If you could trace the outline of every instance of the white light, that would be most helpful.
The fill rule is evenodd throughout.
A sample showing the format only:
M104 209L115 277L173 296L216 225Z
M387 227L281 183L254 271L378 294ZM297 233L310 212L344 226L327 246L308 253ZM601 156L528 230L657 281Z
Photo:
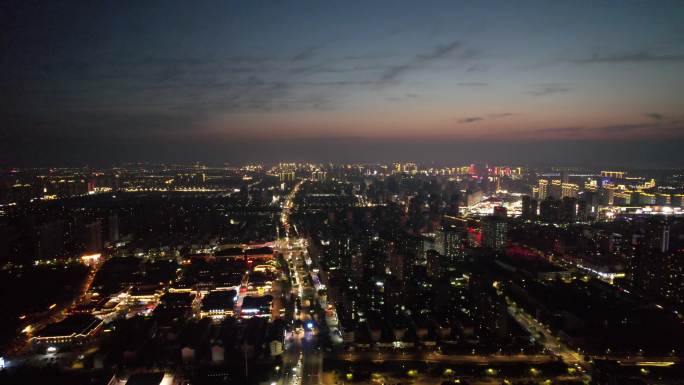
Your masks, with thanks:
M57 348L53 346L51 346L47 348L47 352L50 353L55 353L57 350Z
M170 373L165 373L160 384L161 385L170 385L174 384L174 375Z

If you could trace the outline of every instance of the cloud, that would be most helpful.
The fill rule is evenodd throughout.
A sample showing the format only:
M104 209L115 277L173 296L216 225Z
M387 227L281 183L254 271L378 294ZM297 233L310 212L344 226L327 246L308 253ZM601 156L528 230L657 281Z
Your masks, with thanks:
M648 123L628 123L630 124L625 124L611 125L595 128L595 130L607 133L621 133L633 131L642 129L647 128L651 128L658 127L658 124Z
M311 86L339 87L348 86L365 86L375 84L374 81L368 80L359 80L357 81L353 80L348 81L308 81L291 82L290 84L296 85Z
M196 57L146 55L135 57L105 57L96 59L48 62L32 72L38 80L41 72L45 72L50 81L57 81L61 97L52 104L55 109L69 111L75 110L90 111L114 111L150 109L157 111L165 110L170 113L200 112L205 115L247 112L254 111L327 110L335 108L344 87L368 87L377 84L377 74L388 67L370 63L347 63L343 65L328 66L324 63L308 67L304 58L315 54L314 48L299 52L296 56L300 61L293 62L293 58L286 56L208 56ZM42 89L22 89L27 99ZM304 77L309 75L350 73L350 76L339 76ZM297 72L292 71L299 67L302 76ZM20 89L21 83L17 81L16 88ZM153 105L149 104L150 99L157 102ZM65 72L63 68L73 69Z
M186 71L179 65L173 62L172 64L162 69L157 75L155 79L158 82L163 82L167 81L174 80L186 73Z
M533 96L543 96L552 94L565 93L571 91L571 87L566 83L547 83L541 84L536 86L534 90L527 91L527 93Z
M608 55L594 54L590 57L566 60L575 64L610 63L616 64L621 63L658 62L684 62L684 54L654 54L647 52L638 52L634 53L621 53Z
M366 65L338 66L330 65L327 63L319 63L315 64L294 67L289 70L290 73L304 76L320 74L338 74L364 72L372 72L383 71L387 69L387 66L375 65Z
M493 113L488 115L489 118L492 119L496 119L500 118L509 117L515 115L514 113L505 112L503 113Z
M459 86L470 87L483 87L488 86L488 83L484 82L459 82L458 84Z
M404 63L388 67L381 75L378 84L384 84L393 83L399 80L399 78L407 72L420 69L430 62L443 59L453 54L458 51L461 51L460 59L470 59L478 55L478 50L470 49L463 50L464 43L460 41L453 41L444 45L438 45L431 51L427 53L415 55L412 59Z
M657 121L661 121L665 119L665 117L663 114L657 113L647 113L646 116L651 118Z
M410 64L403 64L399 65L390 67L381 75L380 80L381 83L389 83L395 81L401 75L412 68L414 66Z
M460 119L458 121L459 124L467 124L476 122L484 120L484 118L482 117L477 116L475 117L468 117Z
M515 115L514 113L505 112L501 113L491 113L484 116L475 116L462 118L458 120L458 124L465 124L472 123L485 120L498 119L508 117Z
M425 61L429 60L433 60L442 58L459 49L463 47L463 43L459 41L454 41L444 45L439 45L434 48L430 53L426 54L420 54L416 56L416 59Z
M317 47L309 47L294 55L291 60L295 62L299 61L303 61L311 58L315 55L317 51Z
M557 133L572 134L580 132L586 129L583 127L571 126L569 127L558 127L544 128L532 130L529 132L536 133Z
M661 135L674 134L678 135L684 133L683 128L680 124L680 122L674 119L669 119L665 116L660 114L648 114L649 117L655 119L655 121L649 122L642 122L621 124L605 126L596 128L596 130L608 133L622 133L636 131L647 131L652 134L659 134Z
M291 79L281 73L266 72L260 73L228 73L222 76L210 76L192 71L184 75L160 84L153 81L143 81L137 82L123 81L107 86L107 99L91 97L93 91L86 89L81 92L70 92L63 108L69 110L77 109L83 111L120 111L145 109L172 114L182 114L200 118L226 114L253 112L300 111L306 110L315 111L335 109L338 99L338 89L373 85L374 81L315 81ZM150 104L149 100L155 100L154 105Z
M403 101L420 99L422 97L418 94L414 93L405 93L407 94L396 96L391 96L386 98L387 101L394 102L399 102Z
M528 131L529 133L544 134L593 134L623 134L645 130L653 130L652 134L665 134L668 132L675 132L680 128L675 125L663 124L659 122L638 122L636 123L627 123L601 126L585 127L580 126L543 128Z
M465 71L468 72L486 72L489 68L489 66L485 64L481 63L479 63L471 66Z

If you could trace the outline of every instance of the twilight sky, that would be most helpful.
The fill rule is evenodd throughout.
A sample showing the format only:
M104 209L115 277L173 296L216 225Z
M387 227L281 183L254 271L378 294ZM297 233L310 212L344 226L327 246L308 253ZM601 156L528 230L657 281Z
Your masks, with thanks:
M0 4L0 165L100 164L137 160L232 162L259 160L368 161L415 160L423 162L454 163L476 161L567 164L684 167L684 36L684 2L635 0L521 1L156 1L120 1L50 2L25 0Z

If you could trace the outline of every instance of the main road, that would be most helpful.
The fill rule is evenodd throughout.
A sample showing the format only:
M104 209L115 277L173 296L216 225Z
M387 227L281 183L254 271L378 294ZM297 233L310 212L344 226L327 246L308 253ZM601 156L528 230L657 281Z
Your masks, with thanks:
M310 316L310 308L318 305L318 290L311 285L313 273L310 268L310 259L308 255L306 240L299 237L296 227L291 221L291 214L295 206L295 198L304 180L296 183L286 197L280 219L285 233L283 238L279 239L278 244L279 249L292 268L293 292L299 300L300 308L295 304L295 317L303 322L304 327L295 329L294 333L290 334L283 357L283 363L282 374L280 382L284 385L313 385L322 383L323 353L318 342L317 329Z
M373 362L410 361L437 362L451 364L464 364L487 365L514 363L537 364L537 365L557 361L554 357L547 355L460 355L445 355L434 352L425 352L421 351L413 352L385 351L357 351L355 352L342 352L335 355L334 358L341 361L354 362Z
M537 337L538 341L551 353L560 358L563 362L580 370L585 378L588 380L589 364L579 352L574 350L563 342L560 338L554 335L549 328L542 324L536 319L527 313L514 302L507 298L508 311L510 315L532 335Z

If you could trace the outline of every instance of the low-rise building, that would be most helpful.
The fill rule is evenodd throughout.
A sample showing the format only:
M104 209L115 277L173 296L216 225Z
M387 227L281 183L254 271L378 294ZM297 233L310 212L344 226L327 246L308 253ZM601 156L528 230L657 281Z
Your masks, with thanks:
M237 292L234 290L215 290L208 293L203 299L200 313L200 317L205 318L203 317L221 318L234 315L234 308L237 297Z
M73 314L61 321L47 326L31 338L31 343L37 345L56 345L79 344L86 343L96 335L102 327L103 321L100 319L88 314Z

